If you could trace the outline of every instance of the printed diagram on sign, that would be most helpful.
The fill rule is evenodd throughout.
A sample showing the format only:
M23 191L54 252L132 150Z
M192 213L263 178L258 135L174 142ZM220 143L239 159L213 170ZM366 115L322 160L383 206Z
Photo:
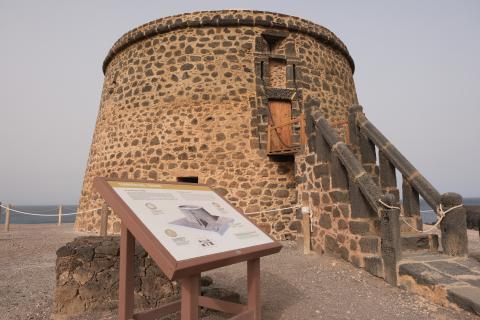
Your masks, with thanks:
M180 205L178 207L182 213L186 217L170 222L171 224L203 230L216 232L222 236L228 229L230 224L234 222L234 219L220 216L214 215L210 213L204 208L200 206L192 205Z

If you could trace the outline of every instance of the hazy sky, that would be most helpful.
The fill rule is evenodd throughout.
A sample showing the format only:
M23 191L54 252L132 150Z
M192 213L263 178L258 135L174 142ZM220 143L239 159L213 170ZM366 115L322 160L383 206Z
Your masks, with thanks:
M369 118L441 192L456 191L465 196L480 196L480 12L480 1L224 1L36 1L0 0L0 201L18 204L45 204L74 203L78 200L97 113L103 79L101 64L108 50L122 34L139 25L164 16L191 11L236 8L269 10L303 17L329 28L346 44L356 64L355 79L358 96Z

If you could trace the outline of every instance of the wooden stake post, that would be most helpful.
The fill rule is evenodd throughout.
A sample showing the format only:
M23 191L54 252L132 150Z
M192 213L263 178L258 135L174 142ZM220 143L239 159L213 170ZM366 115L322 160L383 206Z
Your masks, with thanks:
M108 226L108 217L109 213L108 211L108 207L106 203L105 202L102 206L101 211L100 230L100 236L104 236L103 237L107 236Z
M56 224L61 225L62 223L62 219L63 209L62 205L59 205L58 210L58 223Z
M152 232L158 225L149 225L152 216L146 215L148 219L143 220L142 212L138 213L131 209L131 205L139 210L136 203L128 203L124 193L114 186L123 185L132 189L136 185L148 188L179 189L183 187L191 190L199 188L212 194L229 205L221 196L213 192L208 186L196 184L143 181L97 178L94 182L94 186L108 204L122 220L120 246L119 305L119 320L126 320L133 319L140 320L155 319L180 310L182 320L199 320L199 307L203 307L233 314L232 320L261 320L260 283L260 257L281 251L281 245L260 230L241 213L230 206L228 210L235 210L236 222L245 224L253 232L257 233L258 244L246 246L206 255L199 255L192 258L178 260L173 256L179 253L173 252L165 240ZM171 302L163 305L159 308L134 314L134 260L135 240L140 243L170 280L179 280L181 288L181 298L177 301ZM200 284L201 272L237 263L247 260L247 273L248 301L247 305L229 302L200 295ZM157 210L149 204L152 210ZM215 200L218 206L219 200Z
M8 204L6 209L5 210L5 215L6 213L5 220L5 231L8 232L9 232L10 224L10 206L12 205Z

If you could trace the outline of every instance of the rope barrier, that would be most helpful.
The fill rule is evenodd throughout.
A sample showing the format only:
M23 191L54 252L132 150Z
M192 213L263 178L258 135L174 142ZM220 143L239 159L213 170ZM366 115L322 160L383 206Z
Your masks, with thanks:
M250 215L262 213L274 212L282 210L292 209L296 209L302 207L298 205L296 206L295 206L284 208L280 208L267 210L254 212L243 213L246 215Z
M405 218L405 216L401 215L400 216L400 217L405 224L414 230L420 233L427 233L431 231L437 227L441 222L446 215L446 214L455 209L459 208L463 206L463 204L458 205L450 208L445 211L443 208L442 204L440 203L436 210L431 210L432 212L436 212L438 216L438 218L435 224L430 228L426 230L420 230L410 224ZM379 198L379 203L383 205L385 207L391 209L396 209L401 210L401 207L391 206L387 204L380 199Z
M300 208L301 206L297 205L299 206L295 206L283 208L278 208L260 211L252 212L248 212L244 214L246 215L252 215L256 214L274 212L283 210L294 209ZM9 207L10 211L21 214L35 216L56 217L59 215L57 214L43 214L27 212L10 208ZM92 212L93 211L99 210L102 208L98 207L100 208L96 208L84 211L79 212L65 213L61 215L63 216L74 215L82 213ZM0 204L1 209L2 208L7 209L7 206Z
M0 204L0 207L6 209L8 208L12 212L26 215L35 216L54 217L58 217L58 214L43 214L27 212L13 209L6 206ZM62 213L61 216L65 216L74 215L82 213L90 212L95 211L100 209L102 208L94 208L96 209L92 209L84 211L78 212L66 213Z

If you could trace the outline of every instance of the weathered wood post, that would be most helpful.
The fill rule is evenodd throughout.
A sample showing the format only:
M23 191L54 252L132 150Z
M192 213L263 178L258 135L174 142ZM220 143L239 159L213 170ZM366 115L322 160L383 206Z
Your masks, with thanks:
M108 217L109 213L108 206L106 203L103 203L103 204L100 210L101 210L100 230L100 236L104 236L103 237L107 236L108 224Z
M441 197L440 202L442 205L444 211L446 211L450 208L462 205L462 206L449 211L445 216L440 224L441 232L441 242L444 253L453 256L460 256L468 254L468 244L466 220L466 210L463 204L463 200L462 196L456 193L444 193Z
M384 194L381 199L385 205L381 211L381 250L384 268L385 281L392 285L397 286L397 266L400 259L401 252L400 249L400 225L399 218L400 212L396 198L393 194Z
M310 211L309 207L303 207L301 208L302 214L302 225L304 240L303 246L304 250L304 254L309 254L311 251L311 226L310 215Z
M58 223L56 224L61 225L62 221L62 216L63 206L60 204L58 207Z
M9 231L10 223L10 206L12 205L8 204L6 209L5 212L6 216L5 217L5 231L7 232Z

